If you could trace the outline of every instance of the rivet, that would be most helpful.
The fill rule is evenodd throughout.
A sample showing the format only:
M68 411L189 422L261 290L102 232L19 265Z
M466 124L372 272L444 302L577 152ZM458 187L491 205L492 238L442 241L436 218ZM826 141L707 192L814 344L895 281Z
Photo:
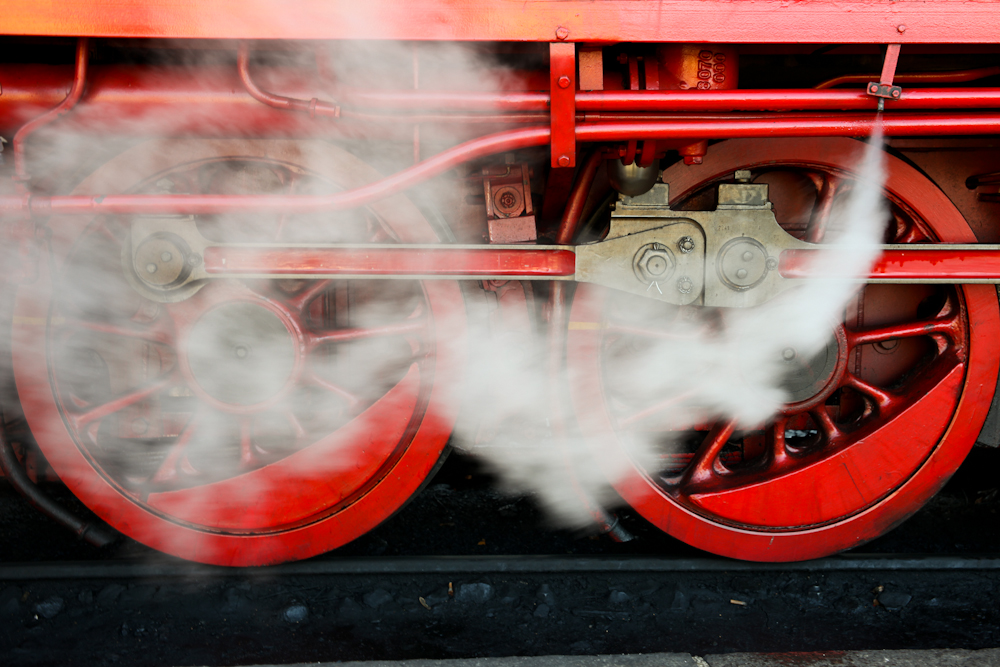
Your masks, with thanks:
M146 265L146 269L148 273L152 274L156 272L157 270L157 265L153 263L150 263Z
M557 39L561 41L566 40L569 35L569 30L564 27L558 27L555 33Z
M902 34L903 33L905 32L907 28L905 24L901 24L896 27L898 32Z
M569 87L571 81L568 76L562 75L564 76L559 77L557 81L559 87L564 89Z
M567 156L560 156L557 161L557 162L560 167L568 167L570 164L570 158Z

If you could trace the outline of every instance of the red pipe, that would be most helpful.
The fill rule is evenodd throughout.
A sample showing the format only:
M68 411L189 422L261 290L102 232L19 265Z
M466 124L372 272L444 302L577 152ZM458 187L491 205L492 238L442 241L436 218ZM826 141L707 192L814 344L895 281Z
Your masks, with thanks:
M986 67L966 70L942 72L931 72L896 74L892 82L898 85L921 83L956 83L972 81L1000 74L1000 66ZM858 84L863 85L880 79L879 74L851 74L832 78L817 85L814 89L825 89L844 84Z
M186 211L188 215L207 215L241 211L272 211L292 214L359 207L406 189L468 161L502 152L543 145L548 142L550 130L548 126L507 131L490 135L460 144L386 178L362 187L327 195L125 195L32 197L29 205L32 212L48 215L105 214L148 214ZM0 212L21 210L25 204L21 197L0 197Z
M27 192L27 181L31 179L26 167L25 142L29 135L72 110L82 96L86 82L88 59L88 38L81 38L77 40L75 72L72 86L67 96L58 106L28 122L20 128L13 138L12 145L14 160L14 179L18 185L18 189L23 193Z
M237 68L241 81L249 94L255 99L269 106L280 109L307 112L311 118L317 116L340 117L340 107L323 102L314 97L310 100L303 100L271 94L259 88L253 81L249 71L249 46L246 42L242 42L238 45L237 58Z
M497 93L404 91L366 93L366 98L390 111L397 108L414 113L383 115L342 108L340 123L327 118L311 120L306 114L288 114L284 110L258 103L242 89L237 73L231 68L207 67L198 69L195 77L190 70L126 66L88 67L87 97L61 125L84 131L125 133L260 136L314 135L318 131L351 131L345 121L389 123L477 123L546 122L547 116L504 117L500 112L519 111L547 114L549 93ZM876 101L862 91L770 90L736 90L732 91L582 91L577 93L578 122L587 121L587 113L636 112L725 112L735 110L875 110ZM14 132L42 109L58 104L72 80L67 68L31 65L0 67L3 93L0 97L0 132ZM887 102L891 110L1000 108L1000 88L905 90L901 99ZM306 91L319 85L297 69L262 67L258 78L291 91ZM423 113L436 108L459 113Z
M33 213L68 215L91 214L164 214L200 215L244 211L277 211L291 214L359 207L408 188L467 161L497 153L548 144L551 128L543 126L501 132L463 143L389 177L359 188L328 195L129 195L33 197L29 204L17 196L0 197L0 211L21 211L27 204ZM927 114L885 114L880 121L869 115L827 115L779 114L758 118L720 116L712 119L582 124L576 126L576 139L581 142L624 141L634 139L722 139L744 137L869 136L879 122L886 136L1000 134L1000 113L968 115Z
M689 91L634 91L580 92L577 96L577 109L581 111L670 111L685 112L763 111L874 110L878 102L864 91L768 90L737 90ZM970 88L966 89L936 89L904 90L902 98L887 103L892 110L1000 108L1000 88Z
M601 150L594 150L580 171L562 216L561 223L557 232L555 244L564 245L572 243L577 231L589 193L598 169L603 162L605 156Z

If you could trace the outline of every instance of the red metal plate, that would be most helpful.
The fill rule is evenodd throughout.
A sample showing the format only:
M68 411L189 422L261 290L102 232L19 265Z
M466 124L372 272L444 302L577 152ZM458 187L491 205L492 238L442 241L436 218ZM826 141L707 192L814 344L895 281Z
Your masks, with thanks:
M3 34L122 37L305 39L342 39L552 41L560 34L567 41L610 42L664 42L771 43L996 43L995 7L989 2L971 2L902 0L888 3L878 0L788 2L784 0L749 0L721 3L710 0L668 0L660 3L643 0L418 0L402 3L391 0L373 0L362 4L348 0L301 0L292 6L281 0L129 0L112 4L93 0L66 0L57 3L38 0L6 0L0 30Z

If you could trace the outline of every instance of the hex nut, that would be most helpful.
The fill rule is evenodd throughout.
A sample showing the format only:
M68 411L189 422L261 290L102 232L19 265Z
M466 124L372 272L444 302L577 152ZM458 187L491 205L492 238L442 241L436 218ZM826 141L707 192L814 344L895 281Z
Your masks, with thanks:
M677 244L680 251L685 254L692 252L695 248L695 243L694 239L690 236L684 236L679 239Z
M667 247L659 243L651 243L640 248L633 261L633 268L638 279L643 282L667 280L673 272L676 265L673 254Z

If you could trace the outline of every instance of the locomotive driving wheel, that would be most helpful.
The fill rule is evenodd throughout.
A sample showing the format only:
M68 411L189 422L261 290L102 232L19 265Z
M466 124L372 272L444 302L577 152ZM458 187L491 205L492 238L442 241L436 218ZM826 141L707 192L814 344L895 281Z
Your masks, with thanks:
M658 395L643 395L634 372L655 373L655 365L642 366L642 352L671 338L671 327L691 312L582 284L572 306L567 355L573 404L583 431L596 446L596 457L626 457L631 463L627 473L613 484L622 497L650 522L683 541L717 554L750 560L787 561L820 557L867 542L894 527L922 506L951 476L973 445L984 422L997 381L999 317L996 290L990 285L868 285L847 307L843 321L830 324L830 342L817 356L803 361L792 348L781 352L790 367L785 387L791 400L769 424L752 428L706 417L700 425L680 433L662 417L673 399L668 388ZM778 223L795 236L822 243L833 202L852 188L852 169L861 162L862 143L847 139L730 140L712 147L701 166L674 166L663 174L671 189L673 208L710 209L714 186L740 169L751 169L756 182L768 183ZM955 206L928 179L900 159L886 155L885 193L892 215L886 243L975 242L975 236ZM654 463L637 455L640 444L664 442ZM683 340L678 340L676 354L684 354Z
M131 289L121 267L131 261L128 217L108 217L91 220L51 220L51 253L36 282L22 287L17 296L13 346L15 377L24 413L44 455L69 489L109 524L142 543L189 560L226 565L261 565L308 557L338 547L377 526L414 494L442 457L455 418L450 391L464 364L464 304L456 282L290 280L214 281L187 298L173 303L152 301ZM153 141L134 147L99 169L76 189L76 193L137 192L252 194L288 193L319 194L372 182L379 176L357 158L327 143L278 141ZM413 203L397 195L361 210L310 216L255 215L202 217L196 221L204 236L225 242L436 242L436 232ZM169 276L176 259L167 247L138 248L136 270Z

